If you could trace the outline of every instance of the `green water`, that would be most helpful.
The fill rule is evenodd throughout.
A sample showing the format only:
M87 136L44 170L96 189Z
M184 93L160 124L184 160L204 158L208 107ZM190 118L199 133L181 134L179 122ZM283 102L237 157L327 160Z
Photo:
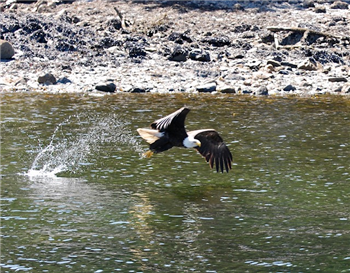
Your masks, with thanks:
M99 97L74 95L1 94L1 272L263 272L350 272L350 99L343 97L303 98L258 98L223 95L154 95L146 94L114 95ZM187 118L187 129L214 128L220 132L233 154L234 164L231 173L215 173L195 151L176 148L148 159L141 158L140 153L148 147L136 133L136 128L148 126L150 122L185 105L192 109Z

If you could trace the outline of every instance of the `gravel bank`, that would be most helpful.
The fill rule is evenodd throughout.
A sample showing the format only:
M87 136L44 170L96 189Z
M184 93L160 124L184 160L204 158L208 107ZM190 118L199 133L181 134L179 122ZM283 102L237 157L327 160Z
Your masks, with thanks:
M350 94L350 18L349 1L338 2L321 0L265 2L261 1L183 1L177 3L169 1L77 1L70 3L58 0L44 0L28 3L12 0L1 3L0 25L1 38L12 44L16 54L10 59L1 60L0 91L5 92L34 91L55 93L68 92L86 92L100 94L107 92L201 92L261 95L281 95Z

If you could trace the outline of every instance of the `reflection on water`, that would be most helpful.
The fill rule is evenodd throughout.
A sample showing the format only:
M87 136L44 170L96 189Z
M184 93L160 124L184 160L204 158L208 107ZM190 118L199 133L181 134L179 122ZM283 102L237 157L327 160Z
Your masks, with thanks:
M347 128L349 123L350 103L346 98L303 99L196 96L189 95L145 96L109 96L98 98L76 96L9 94L2 97L1 138L2 179L1 196L1 272L25 271L34 272L304 272L346 272L350 270L349 263L350 216L349 189L350 176L348 160L350 156ZM233 171L228 174L218 174L209 169L205 161L193 150L173 149L148 159L140 158L139 153L148 146L137 136L136 128L147 126L148 122L184 105L192 107L187 124L188 129L214 127L222 134L234 155Z

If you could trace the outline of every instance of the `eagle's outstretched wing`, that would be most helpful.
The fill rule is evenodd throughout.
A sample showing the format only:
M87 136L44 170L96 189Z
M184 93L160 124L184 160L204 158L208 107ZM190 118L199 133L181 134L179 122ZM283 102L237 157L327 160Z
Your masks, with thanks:
M205 129L192 131L187 132L188 135L193 137L201 142L201 146L195 148L209 163L211 168L216 167L216 171L219 172L219 171L224 172L224 168L228 172L232 166L232 155L229 149L223 141L221 137L215 130L211 129Z
M166 130L170 131L177 130L185 130L185 126L184 123L186 116L190 110L184 107L180 109L167 116L166 116L155 121L151 124L151 128L159 131L162 132Z

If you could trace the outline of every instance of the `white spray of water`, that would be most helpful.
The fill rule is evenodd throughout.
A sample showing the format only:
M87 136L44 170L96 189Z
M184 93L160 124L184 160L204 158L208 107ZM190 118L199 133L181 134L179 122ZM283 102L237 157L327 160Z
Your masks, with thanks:
M141 153L142 149L135 135L127 127L127 123L122 121L117 115L113 114L107 117L89 116L71 116L66 120L58 125L55 129L48 145L42 148L34 160L30 169L27 174L30 176L54 176L58 173L69 171L70 172L76 172L81 166L85 164L89 155L97 155L100 149L104 149L104 144L123 145L129 147L136 152Z

